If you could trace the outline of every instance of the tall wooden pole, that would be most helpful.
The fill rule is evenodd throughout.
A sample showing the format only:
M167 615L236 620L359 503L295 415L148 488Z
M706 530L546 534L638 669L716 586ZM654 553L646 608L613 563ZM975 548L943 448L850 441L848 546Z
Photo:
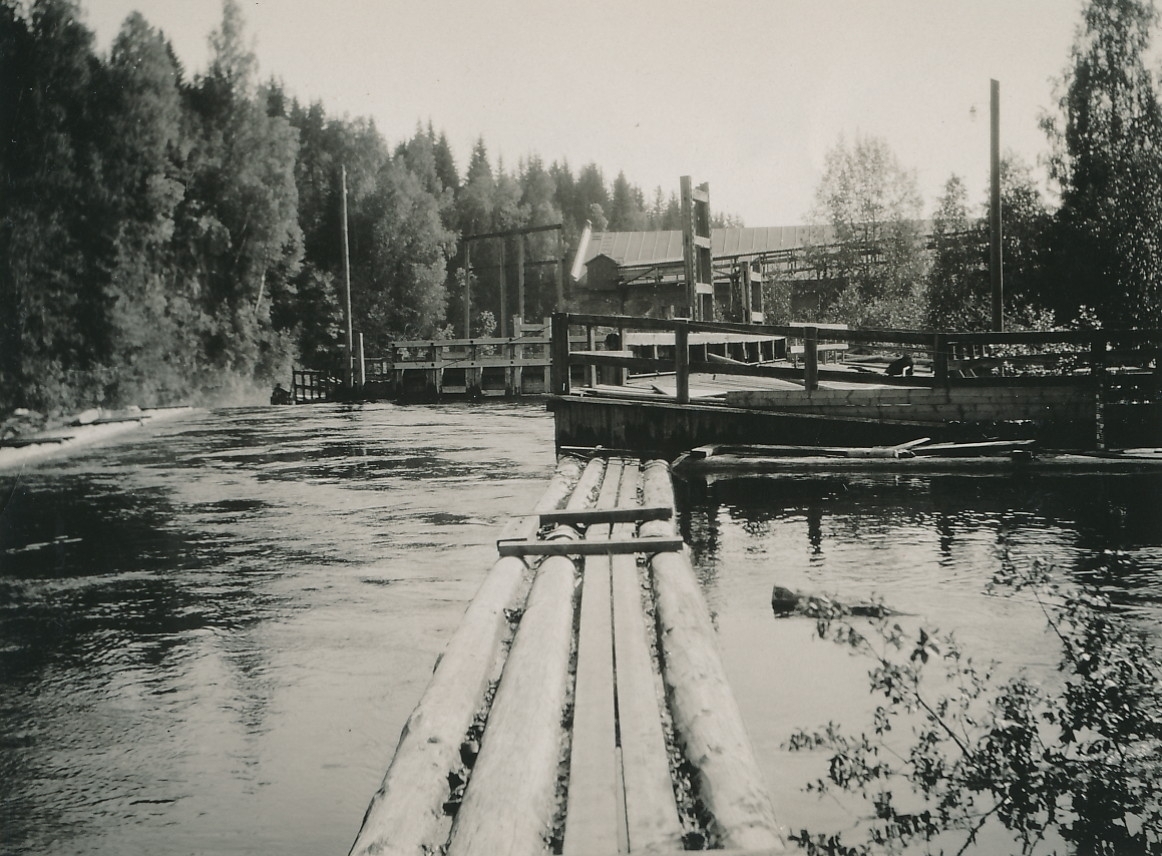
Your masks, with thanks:
M697 267L693 242L695 228L692 178L688 176L680 176L680 201L681 207L684 274L686 281L686 307L683 313L689 318L700 320L697 310L699 299L697 292Z
M499 306L498 329L499 336L503 338L507 336L507 315L508 303L506 261L506 239L500 238L499 265Z
M992 322L993 330L999 332L1004 330L1003 311L1003 282L1002 227L1000 172L999 96L999 81L991 80L990 94L991 180L990 205L990 275L992 290Z
M471 279L472 273L470 253L471 245L470 241L465 243L464 289L462 304L463 304L464 322L463 334L464 338L471 338L471 329L470 325L471 311Z
M341 207L340 216L341 222L344 289L344 309L346 356L344 371L344 380L346 387L351 388L353 384L353 366L354 362L353 345L353 331L351 301L351 285L347 207L347 190L345 166L341 166Z
M525 235L517 235L517 264L518 268L517 279L517 315L523 319L525 315ZM520 331L514 329L513 336L520 336Z
M555 311L560 312L564 311L565 302L564 291L564 271L566 263L563 230L559 225L556 231L557 239L557 251L558 263L556 267L555 292Z

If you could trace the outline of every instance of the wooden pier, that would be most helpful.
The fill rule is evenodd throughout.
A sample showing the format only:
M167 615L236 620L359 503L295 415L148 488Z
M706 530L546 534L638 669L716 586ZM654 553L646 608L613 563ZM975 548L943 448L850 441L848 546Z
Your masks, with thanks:
M717 653L710 615L673 524L673 490L666 462L621 458L581 460L565 457L532 514L512 522L498 543L498 558L467 611L410 719L351 851L352 856L448 854L670 854L706 848L753 854L782 853L784 846L768 794Z
M671 456L705 444L894 445L922 437L944 440L974 440L994 437L1035 439L1047 449L1092 449L1162 444L1162 330L1101 330L1004 333L957 333L861 330L807 325L776 326L558 313L552 317L552 400L558 446L650 449ZM758 359L736 359L725 342L709 346L701 339L709 334L775 341ZM651 346L601 350L594 347L609 331L628 344L648 338ZM889 362L906 354L910 358L909 375L887 375ZM590 344L579 350L570 344L581 331Z

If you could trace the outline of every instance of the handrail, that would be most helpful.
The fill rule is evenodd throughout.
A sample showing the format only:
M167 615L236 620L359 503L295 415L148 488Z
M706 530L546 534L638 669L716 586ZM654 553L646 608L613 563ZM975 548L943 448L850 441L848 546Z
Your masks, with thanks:
M551 318L552 393L562 395L571 392L570 367L585 366L590 386L597 366L639 371L672 371L676 377L678 403L689 402L689 374L702 372L773 377L800 380L808 392L817 388L820 377L891 385L899 383L914 385L922 379L914 376L905 379L829 371L819 365L819 345L826 342L889 346L930 352L932 360L931 386L949 386L956 371L988 364L1053 362L1057 359L1077 360L1073 368L1088 368L1088 375L1103 383L1112 359L1122 359L1126 352L1111 350L1111 345L1154 345L1157 349L1134 352L1144 366L1153 361L1155 384L1162 391L1162 329L1131 329L970 333L893 330L856 330L808 325L769 325L648 318L617 315L555 313ZM802 339L803 345L803 369L766 365L698 362L690 357L689 334L706 332ZM603 354L597 352L595 330L600 327L615 329L622 335L627 331L660 331L675 334L673 359L650 358L619 353ZM1074 350L1056 354L985 354L986 347L1008 348L1039 345L1075 346ZM585 339L568 338L571 327L585 327ZM585 352L572 352L569 342L586 341ZM1069 376L1063 373L1043 376L1047 380ZM975 378L956 378L957 383L971 383Z
M1049 344L1053 343L1087 345L1097 336L1116 341L1162 342L1162 329L1133 329L983 332L927 331L892 329L854 329L821 325L776 325L694 321L681 319L663 319L629 316L568 313L570 326L619 327L628 329L670 331L679 323L686 324L689 332L723 332L803 338L807 329L816 329L818 341L839 341L861 344L885 343L927 345L932 343L934 335L943 335L947 340L977 344Z

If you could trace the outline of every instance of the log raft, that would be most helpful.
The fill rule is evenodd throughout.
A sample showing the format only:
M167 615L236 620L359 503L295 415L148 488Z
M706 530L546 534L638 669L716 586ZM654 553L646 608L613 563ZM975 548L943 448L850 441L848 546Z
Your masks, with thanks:
M468 609L403 732L380 789L375 793L351 852L352 856L402 856L496 854L674 854L712 847L722 853L772 854L784 852L784 844L760 771L720 661L707 608L673 521L673 491L666 462L614 457L587 461L565 456L532 513L509 524L498 542L498 558Z

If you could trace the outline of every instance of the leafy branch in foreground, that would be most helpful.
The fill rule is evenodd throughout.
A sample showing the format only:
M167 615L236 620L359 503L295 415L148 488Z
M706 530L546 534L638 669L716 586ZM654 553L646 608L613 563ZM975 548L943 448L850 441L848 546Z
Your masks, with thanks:
M1020 571L1007 562L987 587L992 596L1032 596L1061 647L1059 685L1048 689L1024 674L1002 680L964 655L952 637L886 617L859 623L843 613L817 617L818 633L871 660L870 691L884 700L876 709L871 733L848 734L832 722L820 730L795 732L789 748L830 752L827 775L807 787L824 795L842 791L864 799L870 811L855 827L864 840L848 842L842 834L802 830L790 838L812 856L842 856L905 851L966 853L980 843L981 830L1004 830L1013 851L1027 854L1057 845L1080 854L1162 854L1162 675L1157 650L1095 589L1057 584L1043 563ZM989 852L998 846L990 833Z

